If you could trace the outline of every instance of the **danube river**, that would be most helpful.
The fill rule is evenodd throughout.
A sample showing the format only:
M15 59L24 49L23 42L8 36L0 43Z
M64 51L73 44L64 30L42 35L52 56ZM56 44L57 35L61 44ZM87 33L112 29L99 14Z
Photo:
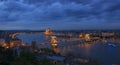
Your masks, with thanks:
M66 55L68 53L74 53L74 55L80 57L78 56L88 57L96 60L106 65L111 65L113 64L120 65L120 42L112 42L113 43L112 44L116 44L115 45L111 45L111 44L111 42L107 42L106 43L101 41L89 42L88 43L86 42L74 41L76 42L69 42L59 43L57 50L57 52L61 53L62 55ZM45 35L41 34L19 34L17 37L23 41L25 43L31 43L32 41L36 41L37 43L41 43L49 40L47 38Z

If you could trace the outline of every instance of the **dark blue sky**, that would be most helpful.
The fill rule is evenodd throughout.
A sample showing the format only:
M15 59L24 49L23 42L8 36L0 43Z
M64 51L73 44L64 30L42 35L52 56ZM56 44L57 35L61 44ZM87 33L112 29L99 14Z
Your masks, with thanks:
M67 30L65 29L69 30L73 29L77 30L86 29L120 29L120 0L0 0L0 29L3 30L20 29L31 29L36 30L45 29L49 27L53 29L64 30L62 29Z

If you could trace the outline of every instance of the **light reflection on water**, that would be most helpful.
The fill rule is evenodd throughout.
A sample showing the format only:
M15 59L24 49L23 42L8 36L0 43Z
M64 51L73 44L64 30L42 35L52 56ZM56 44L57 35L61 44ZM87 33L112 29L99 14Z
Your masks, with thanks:
M106 64L120 64L120 60L119 62L120 58L120 47L115 47L103 45L105 44L101 42L102 43L99 42L94 43L90 44L86 43L82 43L81 45L81 43L77 45L69 46L65 47L67 46L59 48L59 50L64 56L67 52L71 52L79 56L80 55L87 57L89 57L97 60Z
M119 46L117 47L110 46L100 41L96 41L98 42L93 42L89 43L91 42L86 43L88 42L84 43L80 43L78 42L77 44L64 46L56 48L54 48L54 51L59 52L63 55L65 55L70 52L71 52L77 56L81 55L83 56L92 58L104 63L107 65L112 64L116 64L120 65L120 46L119 48L120 44L116 44ZM27 43L31 43L32 41L36 41L38 43L43 42L49 39L49 37L44 36L46 35L38 34L21 34L17 36L18 38L22 39L23 42Z

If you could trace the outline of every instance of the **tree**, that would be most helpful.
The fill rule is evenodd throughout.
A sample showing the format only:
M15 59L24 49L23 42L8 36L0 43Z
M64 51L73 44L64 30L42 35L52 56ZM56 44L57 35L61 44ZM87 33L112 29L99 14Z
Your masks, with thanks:
M11 61L15 60L14 59L14 57L12 55L12 50L10 49L6 49L2 47L0 47L0 65L10 65Z
M39 65L52 65L50 61L46 59L42 59L39 63Z
M19 57L17 57L13 63L13 65L35 65L34 62L35 58L33 53L25 51L22 51Z
M32 45L31 46L33 50L37 50L38 49L37 46L36 41L32 41Z

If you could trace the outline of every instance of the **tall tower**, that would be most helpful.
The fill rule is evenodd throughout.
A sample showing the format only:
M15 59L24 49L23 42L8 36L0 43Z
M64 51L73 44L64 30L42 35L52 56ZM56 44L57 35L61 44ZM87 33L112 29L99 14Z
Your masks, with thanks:
M90 38L90 34L85 34L85 39L86 41L90 41L91 39Z

